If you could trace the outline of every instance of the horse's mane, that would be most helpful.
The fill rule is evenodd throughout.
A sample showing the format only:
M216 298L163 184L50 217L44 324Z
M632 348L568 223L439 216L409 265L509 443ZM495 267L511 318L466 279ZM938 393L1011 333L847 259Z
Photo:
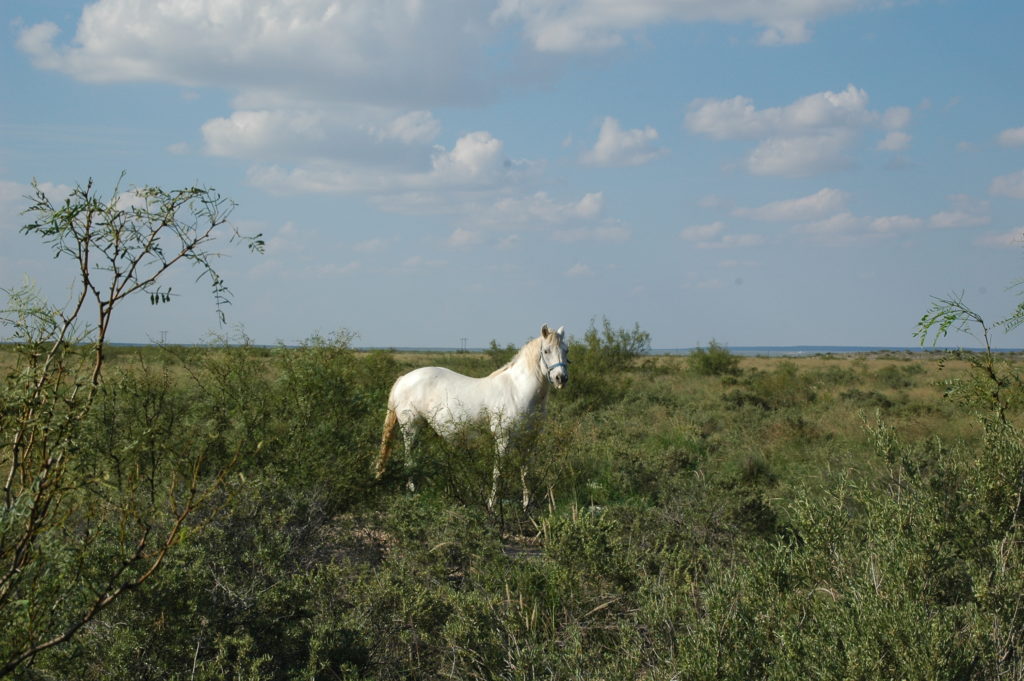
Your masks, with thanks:
M520 361L528 361L530 366L535 366L538 364L544 337L538 336L522 346L508 363L491 373L489 377L498 375L505 372Z

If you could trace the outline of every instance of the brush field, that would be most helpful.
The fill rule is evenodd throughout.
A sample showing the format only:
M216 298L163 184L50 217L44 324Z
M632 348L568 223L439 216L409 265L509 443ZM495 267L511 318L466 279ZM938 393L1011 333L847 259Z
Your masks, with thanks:
M477 354L358 352L342 334L294 348L110 348L103 389L76 438L91 475L115 475L127 466L172 466L176 456L199 451L210 471L229 461L227 481L196 514L152 581L116 602L66 644L45 651L18 673L30 679L659 679L1024 679L1024 552L1019 514L1024 456L1015 401L1000 419L964 396L976 370L964 359L933 352L787 358L733 357L724 348L704 357L634 356L609 343L573 343L570 385L551 394L543 430L503 462L503 500L493 514L485 509L493 461L490 434L470 425L454 443L424 436L414 465L407 467L399 445L381 482L372 476L389 385L417 365L442 365L476 377L488 374L510 358L509 348ZM520 504L519 468L525 465L533 503L524 511ZM998 357L1004 372L1020 375L1020 357ZM14 354L0 350L1 373L13 376Z

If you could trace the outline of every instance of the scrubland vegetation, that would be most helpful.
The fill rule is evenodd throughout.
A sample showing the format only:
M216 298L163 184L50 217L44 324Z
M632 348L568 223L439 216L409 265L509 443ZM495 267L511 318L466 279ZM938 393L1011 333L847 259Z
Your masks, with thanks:
M500 513L485 512L492 453L489 433L471 428L453 445L428 436L421 444L415 495L406 492L400 459L380 484L371 475L387 391L395 377L417 365L439 364L483 376L505 360L504 353L435 355L353 351L345 334L296 347L115 348L94 405L75 433L79 463L67 475L138 476L152 482L120 491L142 496L156 535L176 518L166 485L183 460L201 462L199 477L229 472L191 516L155 577L115 602L64 644L42 652L17 671L21 678L139 679L427 679L570 678L593 679L1020 678L1024 582L1020 537L1021 441L1012 414L1005 422L945 392L973 376L965 360L933 354L741 359L718 347L720 366L702 355L641 357L622 347L639 331L591 336L571 346L572 382L551 398L545 428L518 456L528 465L536 505L521 511L517 483L510 479ZM60 541L77 542L100 533L91 551L115 552L117 531L104 511L120 502L79 500ZM45 598L48 583L89 565L61 565L43 570L20 599ZM9 606L1 645L11 647L33 627Z
M221 200L207 190L141 192L127 209L98 199L88 185L60 208L39 192L27 232L42 238L79 273L80 303L60 311L49 306L29 287L11 292L0 319L11 341L0 355L0 676L24 679L267 679L737 679L1024 679L1024 445L1021 438L1022 360L992 352L741 358L716 342L687 357L649 356L646 332L594 324L571 343L570 385L552 394L543 428L509 455L507 471L527 464L533 504L521 509L519 481L509 474L496 511L486 511L494 444L488 431L470 425L452 442L425 436L410 471L397 453L386 477L372 476L388 390L399 374L430 363L482 377L506 362L515 348L442 355L355 351L346 331L293 348L262 348L241 341L206 347L112 348L102 342L111 315L123 297L139 290L161 305L172 297L156 280L174 262L192 263L209 279L218 304L228 295L202 244L224 217ZM987 346L989 330L960 300L938 301L918 326L925 340L954 326L978 326ZM91 328L78 315L91 296L100 316ZM1024 322L1020 309L1003 326Z

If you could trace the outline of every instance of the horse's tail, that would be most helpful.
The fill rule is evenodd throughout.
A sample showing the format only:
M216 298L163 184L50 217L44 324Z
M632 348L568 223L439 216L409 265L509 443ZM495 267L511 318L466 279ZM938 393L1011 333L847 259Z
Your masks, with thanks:
M397 412L389 405L384 424L379 456L376 465L376 478L380 480L385 470L387 461L391 453L393 437L398 424Z

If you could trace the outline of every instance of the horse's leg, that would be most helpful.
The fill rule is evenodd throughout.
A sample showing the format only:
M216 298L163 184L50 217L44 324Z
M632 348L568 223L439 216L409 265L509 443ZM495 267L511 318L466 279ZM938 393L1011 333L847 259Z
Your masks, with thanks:
M492 475L492 488L488 503L488 510L492 509L497 500L498 488L500 473L500 464L510 446L515 446L516 439L511 432L499 430L495 435L495 446L496 452L494 469ZM524 463L521 467L520 474L522 489L522 506L524 510L528 508L531 496L527 483L527 467Z
M375 467L375 477L379 480L384 474L388 460L391 454L393 446L393 438L398 425L398 418L396 412L389 406L383 428L382 437L379 455Z
M498 489L498 485L500 474L500 464L507 448L509 439L507 434L499 432L495 434L495 462L492 475L492 489L487 503L487 507L489 511L493 509L497 501Z
M415 484L412 476L415 462L413 453L415 448L416 440L422 424L418 418L408 418L404 420L400 420L400 426L403 434L404 454L404 466L408 477L406 487L411 492L415 492Z
M500 475L500 460L502 455L500 453L496 453L495 462L492 474L492 488L487 503L487 507L489 511L493 509L497 501L498 487L498 483Z
M524 511L528 508L530 502L531 496L527 481L527 476L528 468L525 456L528 445L533 441L530 435L530 428L528 423L524 426L515 430L510 433L506 446L514 449L519 457L521 462L520 467L520 476L522 491L522 507Z
M522 496L522 505L524 512L528 508L530 501L530 491L527 484L527 467L525 463L521 466L521 470Z

